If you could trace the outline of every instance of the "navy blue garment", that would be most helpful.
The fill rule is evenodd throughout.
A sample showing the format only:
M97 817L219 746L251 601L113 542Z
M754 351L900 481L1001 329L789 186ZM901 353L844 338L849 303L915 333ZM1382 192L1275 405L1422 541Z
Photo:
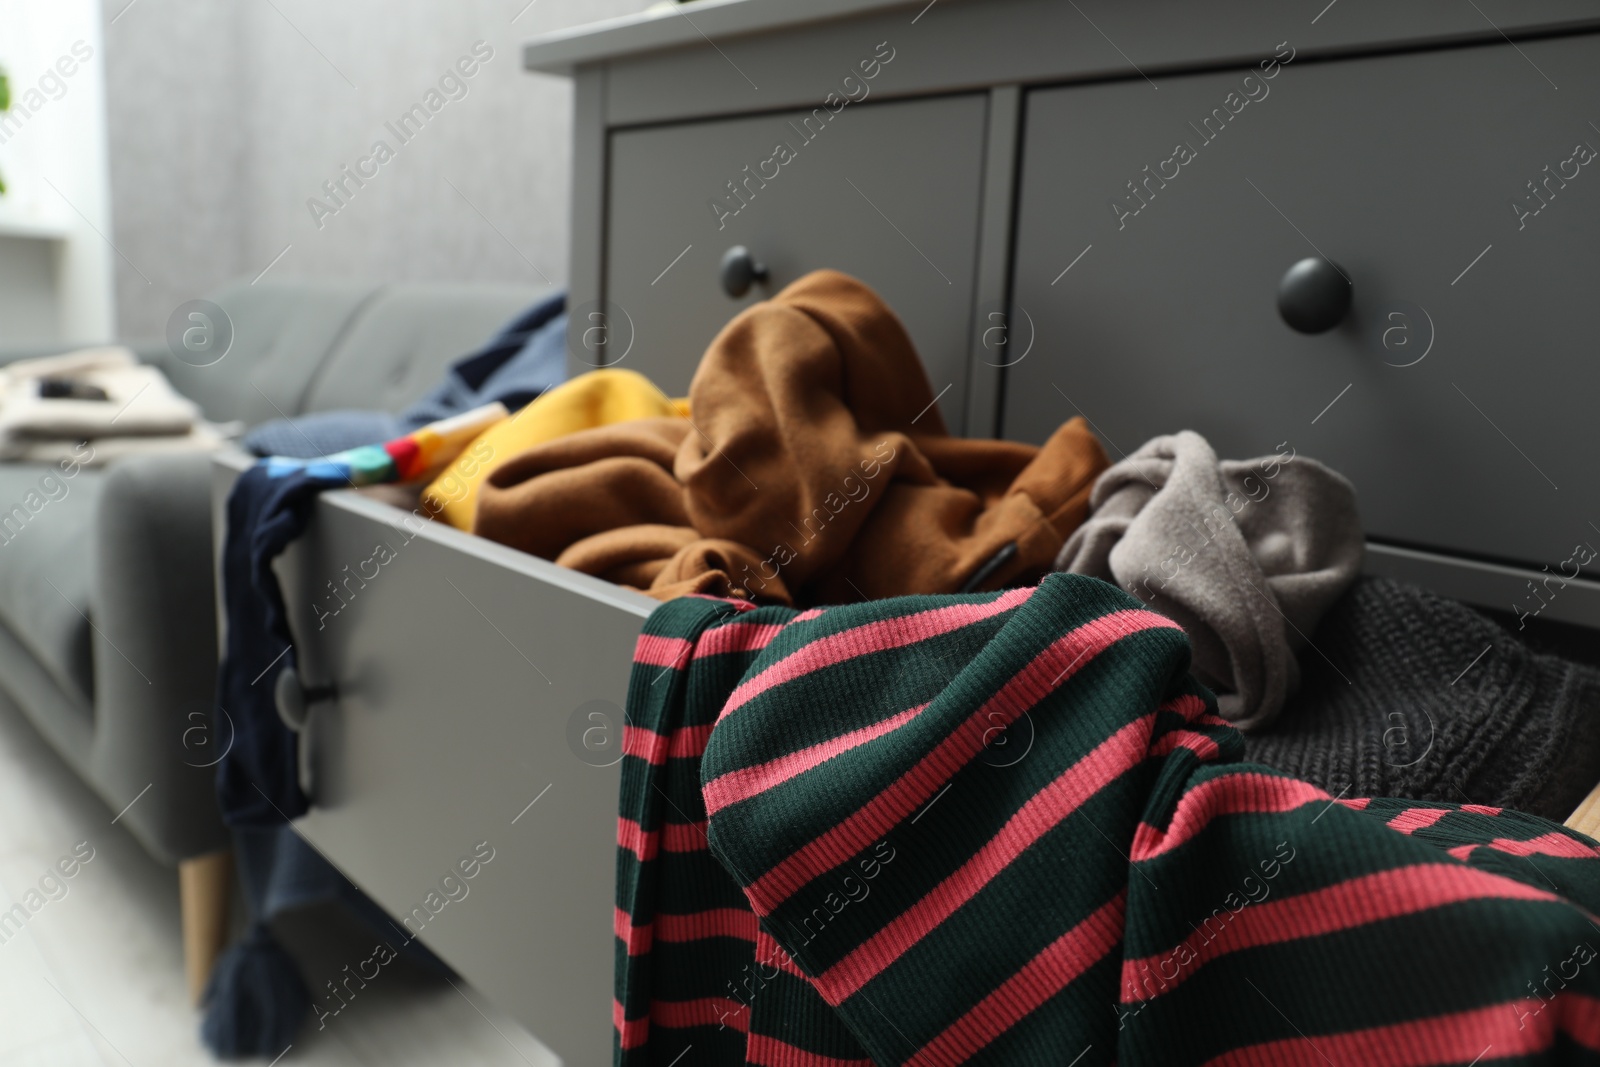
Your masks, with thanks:
M226 632L223 659L219 666L217 706L226 710L234 726L234 743L218 764L218 794L224 820L229 827L277 825L307 812L309 802L298 782L297 736L278 718L273 691L279 672L295 669L296 662L282 594L271 562L305 530L318 494L347 484L342 475L314 466L274 476L264 461L243 472L229 494L221 573Z
M370 411L344 410L311 413L265 422L247 432L244 445L255 454L311 458L401 436L430 423L497 401L513 412L566 380L566 293L556 293L523 312L478 350L455 361L437 387L398 416Z
M241 474L228 499L221 575L226 634L216 702L231 718L235 740L218 764L217 789L223 819L233 832L240 876L252 915L247 937L218 960L208 987L201 1039L221 1058L280 1055L310 1012L311 998L291 956L276 942L267 924L276 910L327 896L343 877L297 837L288 821L308 811L309 801L298 778L298 738L277 715L274 686L280 673L297 669L283 596L271 563L305 530L318 494L350 483L351 463L266 459Z
M499 400L513 413L543 393L566 381L566 293L550 295L517 317L483 347L453 364L439 386L399 415L406 433L425 425Z
M329 975L311 973L278 943L268 923L276 916L330 904L337 907L320 909L318 930L321 938L367 941L378 937L424 973L448 976L454 973L411 934L403 929L331 865L286 822L272 827L235 827L233 837L235 858L251 921L244 938L220 957L205 991L201 1040L219 1058L275 1057L283 1052L306 1022L315 999L310 988ZM333 999L318 989L317 996Z
M272 828L236 828L233 835L236 864L251 920L243 940L229 947L216 963L205 990L201 1037L206 1046L221 1059L277 1056L293 1041L311 1008L312 997L295 962L274 938L267 924L271 915L294 905L328 898L336 893L337 872L311 851L286 822Z
M298 458L311 458L333 454L374 442L391 440L411 431L398 417L386 412L340 409L308 413L288 418L274 419L254 427L245 435L243 443L248 450L259 456L284 456Z
M292 958L273 937L267 923L279 910L331 896L343 877L299 838L288 822L310 808L298 777L298 737L277 716L274 686L280 672L297 668L284 602L271 562L304 531L319 493L348 483L349 466L338 463L296 463L268 458L242 473L229 496L221 575L226 638L218 685L218 706L227 712L234 726L234 742L218 764L217 791L224 821L232 830L240 878L251 914L247 936L218 960L208 984L201 1038L219 1058L277 1057L293 1039L310 1011L311 998Z
M224 821L233 832L239 872L251 914L248 935L219 959L208 984L201 1038L222 1059L278 1056L292 1040L309 1013L312 999L292 959L267 927L273 908L288 900L313 897L337 875L324 859L307 849L288 823L308 810L309 802L298 781L298 738L277 716L274 685L280 672L297 668L284 602L271 562L304 531L319 493L347 484L348 465L313 463L297 467L268 458L241 474L228 499L221 574L226 637L218 679L218 706L228 713L234 728L234 742L218 764L218 798Z

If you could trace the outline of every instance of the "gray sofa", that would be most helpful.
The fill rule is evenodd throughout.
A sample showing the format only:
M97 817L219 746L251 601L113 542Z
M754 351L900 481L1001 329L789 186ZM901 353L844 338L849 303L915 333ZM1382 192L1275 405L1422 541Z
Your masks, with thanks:
M185 937L222 920L189 913L214 910L225 887L227 838L217 810L212 766L228 738L210 733L218 654L207 456L198 453L127 457L40 485L57 468L29 463L0 463L0 529L0 700L25 714L155 858L181 868L209 855L219 874L192 884L184 871ZM203 368L181 362L164 345L134 346L213 420L254 424L281 416L342 408L398 411L432 388L451 361L475 348L544 292L503 285L399 284L282 280L232 284L211 297L233 322L234 340L224 359ZM192 984L209 969L209 951L189 953Z

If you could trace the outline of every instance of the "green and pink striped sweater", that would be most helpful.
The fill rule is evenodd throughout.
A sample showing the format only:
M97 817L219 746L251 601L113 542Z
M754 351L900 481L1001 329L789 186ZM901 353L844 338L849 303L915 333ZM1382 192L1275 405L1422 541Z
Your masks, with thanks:
M1180 628L1104 582L1060 573L1035 588L976 595L905 598L802 612L692 597L662 605L639 638L630 690L620 814L616 923L616 1062L623 1067L827 1067L971 1063L1085 1067L1095 1064L1600 1064L1600 856L1593 841L1532 816L1480 806L1331 797L1308 784L1242 761L1242 742L1188 672L1189 646Z

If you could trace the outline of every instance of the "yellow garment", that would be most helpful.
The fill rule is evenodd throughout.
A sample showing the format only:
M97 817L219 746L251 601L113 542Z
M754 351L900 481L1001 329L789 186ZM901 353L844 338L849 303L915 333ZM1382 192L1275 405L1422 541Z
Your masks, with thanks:
M423 491L422 502L433 516L469 533L472 528L480 487L493 467L535 446L581 430L638 419L688 416L688 399L670 399L646 377L632 370L608 368L587 372L538 397L516 415L501 422L479 435L456 462Z

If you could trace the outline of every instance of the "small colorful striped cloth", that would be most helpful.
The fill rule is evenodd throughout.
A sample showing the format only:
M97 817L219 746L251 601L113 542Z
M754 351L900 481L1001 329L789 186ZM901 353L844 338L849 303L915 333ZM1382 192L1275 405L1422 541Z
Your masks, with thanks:
M1332 797L1306 783L1241 760L1242 741L1188 671L1190 650L1182 630L1109 584L1061 573L1033 588L990 594L900 598L803 612L695 597L666 603L652 614L636 649L624 750L616 921L616 1063L634 1065L829 1067L904 1064L1407 1064L1600 1063L1600 858L1594 841L1535 817L1489 807Z
M298 473L333 488L430 479L450 465L473 440L508 417L508 409L498 401L426 425L409 433L378 444L364 445L331 455L309 458L267 456L259 462L270 479Z

